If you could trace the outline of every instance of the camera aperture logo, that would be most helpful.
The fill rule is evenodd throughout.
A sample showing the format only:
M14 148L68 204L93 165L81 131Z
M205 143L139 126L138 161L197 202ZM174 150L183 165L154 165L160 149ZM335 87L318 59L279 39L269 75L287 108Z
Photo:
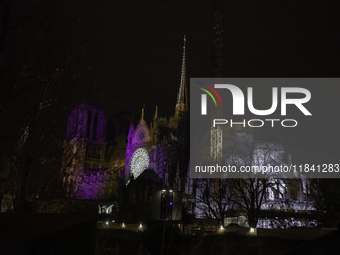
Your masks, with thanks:
M248 110L253 114L259 116L267 116L272 114L277 110L280 100L281 116L287 116L287 105L294 105L306 116L311 116L311 114L304 105L311 99L311 94L309 90L301 87L281 87L280 92L281 97L279 98L278 87L272 87L272 103L270 108L261 110L254 108L253 87L247 87L247 102ZM222 107L222 101L220 96L215 89L222 89L230 92L233 100L233 110L232 108L233 115L245 115L245 97L243 91L238 86L231 84L214 84L214 88L207 84L200 82L195 82L204 85L212 91L218 99ZM268 118L264 119L254 119L239 121L237 122L232 119L213 119L213 128L217 125L224 125L228 124L232 127L234 125L240 125L252 127L263 127L267 123L273 127L275 126L276 122L280 123L282 127L296 127L299 122L295 119L272 119ZM198 88L207 93L205 94L201 94L201 115L207 115L208 109L207 94L210 96L217 107L217 104L215 99L211 92L204 88L198 87ZM300 98L289 98L289 94L293 93L300 96ZM213 109L209 110L213 112Z

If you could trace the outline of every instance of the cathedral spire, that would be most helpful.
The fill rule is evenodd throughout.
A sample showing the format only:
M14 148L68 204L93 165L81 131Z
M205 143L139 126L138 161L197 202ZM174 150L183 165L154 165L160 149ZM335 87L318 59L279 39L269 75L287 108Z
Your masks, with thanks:
M142 109L141 120L144 120L144 113L145 103Z
M188 107L184 107L187 105L186 94L186 55L185 51L186 47L186 35L184 35L183 55L182 58L182 66L181 75L180 86L177 100L176 109L177 111L178 106L181 105L183 106L179 107L184 109L179 109L182 111L186 109Z
M156 120L158 117L158 106L156 106L155 115L154 119Z

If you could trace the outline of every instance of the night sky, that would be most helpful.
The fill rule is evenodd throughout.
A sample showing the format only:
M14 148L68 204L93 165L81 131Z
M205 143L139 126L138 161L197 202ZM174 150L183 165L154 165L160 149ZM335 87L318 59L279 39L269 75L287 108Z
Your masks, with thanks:
M161 116L173 115L180 78L182 56L183 36L187 35L187 84L190 77L214 77L214 71L211 61L213 50L213 1L100 1L88 0L76 5L76 14L79 18L78 27L75 36L85 47L91 69L88 80L95 83L106 94L102 97L94 97L88 94L86 99L101 104L109 114L115 112L124 110L139 113L144 103L146 116L153 115L157 104ZM226 1L224 13L224 38L223 73L225 77L339 77L340 39L339 35L340 21L339 10L340 4L333 1L264 1ZM291 152L296 163L317 162L322 163L339 161L339 109L338 96L340 91L339 87L323 89L321 84L312 94L312 99L309 105L316 117L300 128L293 136L281 132L279 137L268 133L268 138L282 143L287 151Z

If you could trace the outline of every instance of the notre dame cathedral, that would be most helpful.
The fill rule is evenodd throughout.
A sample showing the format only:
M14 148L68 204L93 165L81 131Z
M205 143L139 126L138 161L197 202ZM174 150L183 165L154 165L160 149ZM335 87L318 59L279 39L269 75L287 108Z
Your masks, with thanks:
M189 161L189 118L188 95L186 83L186 71L185 36L184 38L181 77L177 100L175 107L174 115L169 118L158 116L158 109L156 105L153 119L147 122L143 109L138 117L130 113L122 112L112 115L109 119L102 107L84 102L75 107L69 117L65 145L67 149L64 157L62 170L66 175L64 184L70 197L83 200L114 201L122 201L122 189L136 180L143 180L143 182L151 182L158 185L158 190L171 189L171 192L179 192L181 199L180 206L185 205L188 213L200 217L199 210L195 209L197 192L197 182L190 178ZM290 208L297 210L312 210L312 203L306 200L308 189L308 184L306 179L298 184L291 185L281 184L282 191L269 189L265 203L262 209L270 209L280 200L290 201ZM142 186L140 192L145 205L147 199L146 186ZM282 194L275 200L276 194Z
M122 112L108 118L103 108L84 102L75 107L69 117L65 145L68 149L63 161L63 169L69 177L64 179L64 183L70 196L77 199L103 200L112 198L118 200L120 195L119 191L122 184L126 186L133 180L137 179L146 169L153 170L157 176L152 178L159 178L165 186L177 191L181 191L183 199L189 201L193 200L192 191L192 181L189 177L189 150L188 93L186 83L186 70L185 37L184 39L181 78L174 115L168 118L158 116L158 109L156 105L153 119L148 125L143 108L140 116L134 116L130 113Z

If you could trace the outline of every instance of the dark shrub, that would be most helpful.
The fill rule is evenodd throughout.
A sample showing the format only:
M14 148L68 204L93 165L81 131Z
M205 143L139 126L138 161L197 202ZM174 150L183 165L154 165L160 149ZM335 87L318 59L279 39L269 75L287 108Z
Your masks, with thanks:
M162 254L162 246L163 232L164 234L164 241L163 254L174 255L179 253L181 242L181 232L179 228L168 223L165 226L164 223L161 223L149 228L144 232L142 237L143 243L147 248L151 255L158 255ZM164 231L164 226L165 228L165 234Z

